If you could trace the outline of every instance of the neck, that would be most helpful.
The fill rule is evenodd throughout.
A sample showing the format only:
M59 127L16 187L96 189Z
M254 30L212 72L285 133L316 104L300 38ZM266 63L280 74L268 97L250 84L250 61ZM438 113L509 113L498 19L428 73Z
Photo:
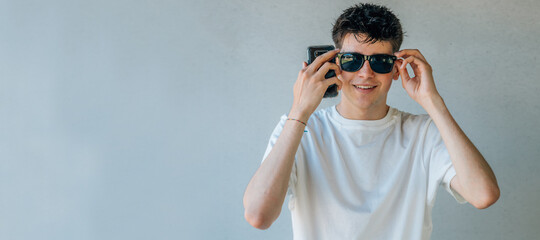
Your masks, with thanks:
M346 105L341 102L336 106L336 108L339 114L345 118L353 120L377 120L381 119L385 117L389 110L389 106L385 104L382 106L374 106L366 108L361 108L351 105Z

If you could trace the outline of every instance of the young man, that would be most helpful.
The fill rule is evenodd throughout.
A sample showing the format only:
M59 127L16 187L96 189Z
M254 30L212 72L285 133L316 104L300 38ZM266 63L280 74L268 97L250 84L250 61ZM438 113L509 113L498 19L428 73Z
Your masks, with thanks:
M337 49L320 56L309 67L305 62L294 86L294 102L288 115L283 115L271 137L261 165L249 183L244 196L245 217L250 224L259 229L267 229L279 216L286 193L290 196L289 207L292 216L294 239L429 239L432 231L431 210L434 205L437 188L440 184L460 203L468 202L480 209L487 208L499 198L499 189L493 172L478 150L469 140L452 117L435 87L431 67L419 50L399 50L403 37L401 26L395 15L385 7L371 4L359 4L344 11L335 23L332 34ZM392 81L400 78L407 94L427 111L428 115L413 115L388 106L386 100ZM343 95L338 105L316 111L328 86L337 84ZM329 69L335 70L338 77L323 79ZM406 65L413 69L415 77L410 78ZM336 64L329 62L332 58L336 58Z

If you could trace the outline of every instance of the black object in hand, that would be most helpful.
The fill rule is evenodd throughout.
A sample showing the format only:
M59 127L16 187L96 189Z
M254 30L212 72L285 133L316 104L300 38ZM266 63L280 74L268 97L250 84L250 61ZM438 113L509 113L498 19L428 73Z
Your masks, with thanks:
M307 50L308 58L308 62L307 60L308 65L312 63L316 58L317 57L329 51L335 50L334 46L330 45L321 45L319 46L309 46ZM336 97L338 94L338 86L335 84L331 84L328 88L323 97L323 98ZM325 79L331 78L336 76L335 71L333 70L329 70L325 75ZM335 58L333 58L333 59L328 62L336 63L335 62Z

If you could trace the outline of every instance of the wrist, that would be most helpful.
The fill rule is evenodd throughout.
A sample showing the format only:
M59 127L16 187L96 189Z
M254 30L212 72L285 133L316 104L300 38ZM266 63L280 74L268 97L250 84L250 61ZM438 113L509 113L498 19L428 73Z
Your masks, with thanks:
M287 116L288 118L292 118L296 119L305 123L307 123L308 120L311 114L307 113L306 112L293 109L292 109Z
M422 105L422 106L426 111L431 116L436 113L446 109L446 105L445 105L444 101L440 95L436 95L426 98Z

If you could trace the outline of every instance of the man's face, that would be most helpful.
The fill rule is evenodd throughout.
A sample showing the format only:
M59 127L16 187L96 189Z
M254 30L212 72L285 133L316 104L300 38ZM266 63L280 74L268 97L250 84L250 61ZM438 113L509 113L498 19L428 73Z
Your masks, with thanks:
M399 76L398 66L395 64L391 72L384 74L374 72L370 66L369 61L365 61L361 69L355 72L350 72L342 71L341 75L343 80L342 91L343 96L341 101L347 109L353 110L354 109L373 110L382 108L386 108L386 102L387 94L390 88L393 79L397 79ZM389 42L379 42L372 44L363 43L358 41L353 34L347 34L344 39L340 52L355 52L365 55L384 54L393 55L392 47ZM360 89L354 86L371 87L373 87L368 89ZM358 39L363 40L359 35Z

